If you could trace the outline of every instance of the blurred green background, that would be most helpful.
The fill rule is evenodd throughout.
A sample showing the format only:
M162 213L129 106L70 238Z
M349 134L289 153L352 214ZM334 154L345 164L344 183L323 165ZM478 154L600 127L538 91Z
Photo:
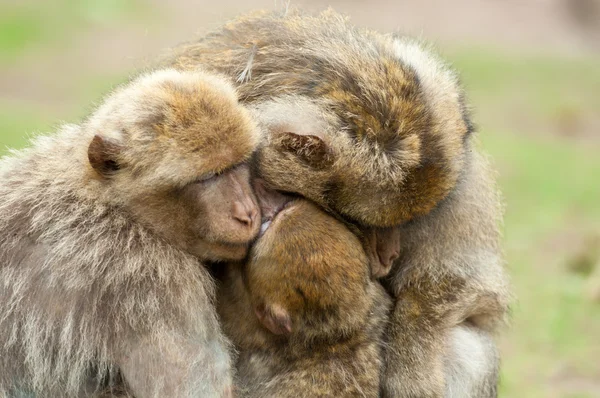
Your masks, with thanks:
M347 0L328 3L337 10L349 14L355 23L387 32L397 30L433 40L459 70L473 104L482 145L493 158L506 201L505 250L518 301L514 305L512 326L501 338L503 358L501 393L502 397L600 397L600 4L597 0L415 1L400 2ZM282 7L271 0L209 2L186 0L159 1L155 0L23 0L11 3L0 0L0 154L25 145L28 136L53 130L60 121L77 122L90 111L103 94L172 45L219 25L228 18L249 9ZM291 3L309 9L322 9L326 4L317 0L308 0Z

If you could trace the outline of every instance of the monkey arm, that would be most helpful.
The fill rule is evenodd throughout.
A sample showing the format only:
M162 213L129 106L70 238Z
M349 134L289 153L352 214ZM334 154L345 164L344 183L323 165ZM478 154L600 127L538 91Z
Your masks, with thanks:
M230 370L231 366L227 345L217 337L209 341L184 335L176 331L162 332L154 331L152 335L131 342L126 354L120 361L119 365L128 386L133 395L138 398L155 397L231 397L232 377Z
M384 377L384 384L387 396L394 397L443 397L448 389L455 388L461 383L474 377L467 371L480 372L480 368L469 366L466 355L469 349L475 349L470 343L480 345L482 350L488 350L481 356L485 366L495 369L496 356L494 344L490 334L494 323L502 317L503 309L501 302L492 295L477 290L460 278L445 278L434 283L427 280L423 280L405 287L397 296L387 333L386 369ZM462 367L465 373L456 375L456 369ZM475 379L472 384L481 383ZM483 397L480 395L466 395L476 397ZM454 381L454 386L446 384Z
M457 188L429 215L403 226L401 241L402 251L387 282L396 300L387 333L386 368L383 380L384 397L441 397L454 391L462 385L489 386L460 396L480 398L495 395L497 354L492 335L504 321L510 300L508 281L505 275L499 241L498 227L501 216L499 200L486 160L474 151ZM469 350L480 348L476 354L486 363L481 366L473 366L467 359ZM486 367L491 370L486 373L480 373Z

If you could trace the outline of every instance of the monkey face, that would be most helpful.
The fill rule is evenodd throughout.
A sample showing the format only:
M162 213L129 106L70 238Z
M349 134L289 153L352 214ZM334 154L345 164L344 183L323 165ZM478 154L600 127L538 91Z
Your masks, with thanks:
M250 185L250 174L248 165L243 164L221 173L188 185L182 190L183 204L189 208L187 213L195 216L186 219L186 227L189 235L198 238L191 241L187 249L195 255L213 260L239 260L246 256L250 241L254 239L258 233L260 225L260 212L256 198Z
M367 259L359 240L345 225L304 199L295 199L257 187L257 193L265 221L262 234L251 250L250 256L245 268L246 280L252 303L259 319L267 329L276 334L292 334L296 332L304 336L313 333L318 334L335 329L351 328L366 319L367 304L366 291L369 280Z
M163 183L159 185L138 185L136 190L127 193L127 198L121 205L139 221L173 244L201 258L214 261L231 260L240 260L246 256L250 243L258 233L260 225L260 211L250 183L250 173L248 164L239 164L218 174L210 173L200 176L196 180L182 186ZM115 173L126 173L128 169L121 169ZM118 176L125 180L130 180L125 176Z
M142 78L116 94L94 116L89 123L89 128L96 133L88 149L88 159L94 172L93 178L107 194L107 200L131 213L134 218L173 244L201 258L215 261L243 259L259 228L259 208L251 187L249 167L245 163L253 153L259 141L258 131L249 114L237 101L236 93L231 86L217 77L200 73L183 73L167 70Z

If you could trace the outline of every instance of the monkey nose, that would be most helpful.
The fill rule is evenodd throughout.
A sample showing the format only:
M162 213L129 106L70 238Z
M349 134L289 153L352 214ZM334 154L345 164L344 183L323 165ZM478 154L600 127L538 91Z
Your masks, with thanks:
M258 216L258 207L254 204L245 204L241 202L234 202L232 215L234 219L238 221L242 224L247 227L251 227L256 223Z
M382 260L382 262L388 269L391 268L394 262L399 256L399 255L398 251L394 251L392 252L387 254Z

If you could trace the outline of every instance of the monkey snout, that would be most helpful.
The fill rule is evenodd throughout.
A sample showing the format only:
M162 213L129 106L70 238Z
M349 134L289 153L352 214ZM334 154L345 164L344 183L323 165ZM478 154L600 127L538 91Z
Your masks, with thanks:
M393 251L391 252L378 252L377 257L380 263L374 267L372 276L377 279L383 277L387 275L391 269L395 260L399 257L399 251Z
M233 203L232 215L233 219L234 219L246 227L253 228L257 223L259 213L258 208L253 202L247 202L237 201Z
M387 265L390 269L396 259L399 258L399 252L397 251L392 251L391 253L387 253L387 260L383 263Z

